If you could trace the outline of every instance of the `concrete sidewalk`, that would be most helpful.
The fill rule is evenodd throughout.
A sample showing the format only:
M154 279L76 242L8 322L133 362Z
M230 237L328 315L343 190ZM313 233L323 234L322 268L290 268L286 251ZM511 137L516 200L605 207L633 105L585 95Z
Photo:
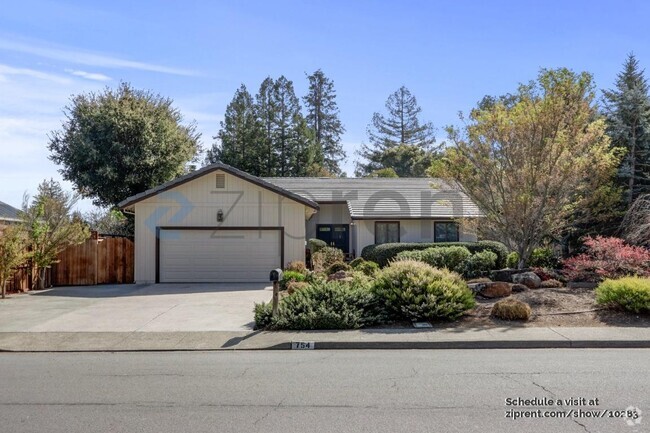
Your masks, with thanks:
M412 329L371 329L365 330L278 332L261 331L211 332L0 332L0 351L15 352L158 351L253 350L290 350L293 342L306 342L313 343L309 348L322 349L459 349L554 348L650 348L650 328L617 327L587 328L528 327L514 328L497 328L463 329L458 328L418 330Z

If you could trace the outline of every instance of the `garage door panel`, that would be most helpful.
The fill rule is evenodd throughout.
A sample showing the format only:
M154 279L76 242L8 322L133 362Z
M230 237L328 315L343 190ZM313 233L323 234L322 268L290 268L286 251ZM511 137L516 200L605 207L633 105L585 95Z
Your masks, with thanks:
M165 230L161 232L159 256L160 282L211 282L268 281L268 271L281 265L281 243L279 230L239 230L220 233L212 230Z

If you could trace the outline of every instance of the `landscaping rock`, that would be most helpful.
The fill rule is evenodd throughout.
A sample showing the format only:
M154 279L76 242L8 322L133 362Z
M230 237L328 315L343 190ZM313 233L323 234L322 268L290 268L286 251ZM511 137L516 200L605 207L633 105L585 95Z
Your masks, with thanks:
M528 287L522 284L513 284L511 287L512 292L515 293L520 293L525 291L528 290Z
M468 283L468 286L473 293L476 294L481 292L486 287L486 283Z
M512 282L518 284L522 284L526 286L531 289L535 289L539 288L541 284L541 280L539 276L538 276L533 272L525 272L521 273L512 275Z
M489 298L497 298L511 296L512 292L511 284L504 282L493 282L489 283L484 283L484 287L480 290L479 294L484 297Z
M512 269L508 268L506 269L496 270L491 272L491 279L494 281L513 282L513 276L517 274L523 273L530 272L530 269Z

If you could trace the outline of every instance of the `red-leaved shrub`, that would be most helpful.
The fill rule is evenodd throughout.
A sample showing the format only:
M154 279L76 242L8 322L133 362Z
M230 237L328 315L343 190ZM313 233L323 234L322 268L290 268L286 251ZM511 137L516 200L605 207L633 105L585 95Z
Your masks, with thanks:
M613 237L606 237L598 236L594 238L589 237L585 240L586 252L563 261L564 268L563 273L569 281L581 281L598 282L606 278L616 278L624 276L650 276L650 250L640 247L628 245L621 239Z

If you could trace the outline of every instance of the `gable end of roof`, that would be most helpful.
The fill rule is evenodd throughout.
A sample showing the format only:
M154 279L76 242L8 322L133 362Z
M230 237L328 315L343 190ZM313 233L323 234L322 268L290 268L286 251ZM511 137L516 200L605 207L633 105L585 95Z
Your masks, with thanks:
M143 192L130 197L117 204L120 209L126 209L134 205L139 202L198 178L215 171L220 170L261 187L317 210L319 209L319 205L314 201L281 187L273 184L265 180L242 171L234 167L218 162L207 166L195 171L179 177Z

